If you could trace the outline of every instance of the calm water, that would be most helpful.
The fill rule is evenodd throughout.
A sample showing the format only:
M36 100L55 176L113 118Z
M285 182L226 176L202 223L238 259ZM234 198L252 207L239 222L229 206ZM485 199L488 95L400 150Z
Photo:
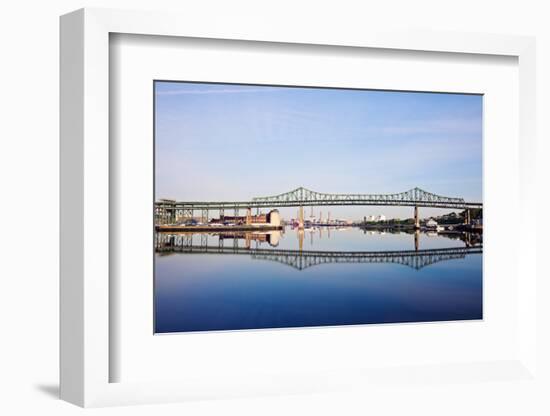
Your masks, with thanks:
M359 228L336 229L321 228L299 232L288 228L283 232L227 235L223 236L204 234L158 235L155 262L155 324L157 333L173 332L385 323L482 319L482 258L479 237L471 236L365 232Z

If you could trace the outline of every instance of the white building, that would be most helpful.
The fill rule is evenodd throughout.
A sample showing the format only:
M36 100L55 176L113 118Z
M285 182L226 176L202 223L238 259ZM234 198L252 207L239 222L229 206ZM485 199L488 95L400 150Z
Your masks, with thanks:
M430 218L426 223L426 227L431 228L437 228L438 224L433 218Z
M384 215L370 215L366 217L366 221L369 222L377 222L384 221L386 220L386 216Z
M267 215L267 223L272 226L277 226L277 227L281 225L281 219L279 211L275 209L276 210L271 210Z

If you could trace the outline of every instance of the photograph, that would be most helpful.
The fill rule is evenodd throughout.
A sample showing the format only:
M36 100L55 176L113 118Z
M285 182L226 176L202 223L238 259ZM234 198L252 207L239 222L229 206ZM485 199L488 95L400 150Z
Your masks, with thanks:
M380 90L316 86L239 84L211 82L155 80L153 84L154 104L154 191L151 214L154 224L154 334L218 331L483 320L483 94Z

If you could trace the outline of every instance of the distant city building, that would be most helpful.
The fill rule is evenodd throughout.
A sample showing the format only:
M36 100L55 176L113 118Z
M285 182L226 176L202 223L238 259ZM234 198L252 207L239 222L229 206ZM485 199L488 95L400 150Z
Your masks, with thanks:
M386 220L386 216L382 214L378 215L370 215L366 217L365 217L367 222L379 222L384 221Z
M438 224L433 218L430 218L426 223L426 227L431 228L435 228L439 225Z

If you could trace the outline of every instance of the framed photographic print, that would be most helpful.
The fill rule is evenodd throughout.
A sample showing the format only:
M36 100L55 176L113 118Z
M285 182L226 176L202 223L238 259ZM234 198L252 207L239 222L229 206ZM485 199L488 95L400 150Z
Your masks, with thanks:
M387 393L383 386L399 391L414 383L426 385L460 382L479 387L481 381L518 383L535 382L536 315L533 234L525 214L532 205L534 89L534 42L531 38L466 34L387 33L373 29L354 34L313 28L306 36L299 28L243 25L237 34L228 22L206 25L187 16L106 10L86 9L61 17L61 244L61 398L85 407L337 390ZM510 216L519 220L517 229L503 226Z
M483 319L482 260L483 243L482 176L482 95L324 88L160 81L154 81L155 105L155 333L200 331ZM416 187L435 189L445 197Z

